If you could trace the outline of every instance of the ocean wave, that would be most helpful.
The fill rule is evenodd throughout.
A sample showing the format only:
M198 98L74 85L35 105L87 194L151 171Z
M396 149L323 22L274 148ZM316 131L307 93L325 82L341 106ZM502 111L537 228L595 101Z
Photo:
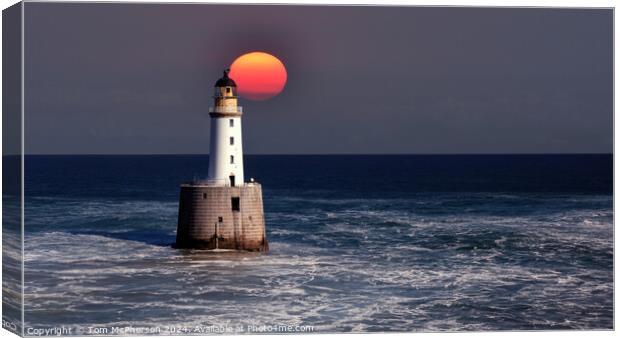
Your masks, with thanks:
M492 196L483 194L475 196L472 212L454 212L455 205L463 205L463 195L452 195L449 201L377 199L345 199L325 202L311 197L289 200L283 198L266 209L270 254L176 250L159 242L174 241L177 203L163 201L43 200L33 203L30 216L37 221L26 233L26 320L29 325L60 324L68 326L99 325L203 325L229 323L244 325L268 325L276 323L311 325L323 332L423 331L570 328L609 328L612 324L613 209L607 206L610 198L590 197L564 199L529 196L542 206L532 211L504 203L520 196L501 195L499 210L483 212Z

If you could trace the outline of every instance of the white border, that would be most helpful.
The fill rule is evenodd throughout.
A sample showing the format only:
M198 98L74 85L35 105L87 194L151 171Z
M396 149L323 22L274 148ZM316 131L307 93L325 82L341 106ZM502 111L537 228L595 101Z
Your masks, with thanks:
M510 0L456 0L444 1L422 0L409 1L403 0L378 1L344 0L335 1L323 0L306 1L292 0L283 1L257 0L199 1L157 0L139 1L124 1L124 2L145 3L197 3L274 4L312 4L335 5L381 5L396 6L400 5L413 6L458 6L511 7L565 7L615 8L617 1L603 0L522 0L518 1ZM522 331L520 332L431 333L383 333L375 334L374 337L445 337L445 336L466 338L475 337L494 337L500 335L507 338L521 337L523 336L532 337L575 338L585 334L589 337L609 337L614 336L614 331L570 331L534 332ZM24 202L23 190L24 186L24 162L23 158L24 150L24 82L22 82L22 207ZM618 61L618 55L614 44L614 113L617 109L616 70L615 65ZM614 197L619 183L616 177L617 159L614 155ZM3 10L17 2L13 0L0 0ZM615 131L618 122L614 115L614 149L616 149L619 141L615 137ZM343 334L324 334L320 336L327 338L347 337ZM617 296L614 285L614 325L616 322L616 314ZM22 6L22 61L24 54L24 40L23 31L24 23ZM242 337L266 337L270 338L281 337L276 335L245 335ZM22 224L22 290L23 292L23 247L24 241ZM108 2L106 1L70 0L66 0L62 2ZM614 232L614 262L616 262L615 248L619 244ZM4 330L0 330L0 337L13 336ZM618 32L614 14L614 42ZM618 199L614 198L614 212L619 204ZM24 319L23 306L24 294L22 293L22 324ZM617 279L618 275L614 265L614 284ZM22 62L22 80L24 75L25 66ZM24 212L23 207L21 213L22 221L24 218ZM2 133L0 128L0 148ZM3 185L0 181L0 190ZM2 169L0 164L0 175ZM0 97L0 105L2 101Z

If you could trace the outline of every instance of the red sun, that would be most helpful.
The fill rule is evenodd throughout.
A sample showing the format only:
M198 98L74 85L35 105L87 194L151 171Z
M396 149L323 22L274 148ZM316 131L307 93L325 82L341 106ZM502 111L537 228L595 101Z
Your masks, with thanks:
M237 85L238 94L242 97L247 99L260 101L269 99L279 94L283 89L287 80L287 73L284 64L276 57L270 54L262 52L252 52L240 56L231 64L229 77L234 80Z

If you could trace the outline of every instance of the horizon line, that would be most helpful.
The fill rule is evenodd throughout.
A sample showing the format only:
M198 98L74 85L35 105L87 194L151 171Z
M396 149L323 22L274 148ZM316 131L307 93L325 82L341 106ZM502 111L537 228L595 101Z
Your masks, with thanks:
M483 156L487 155L491 156L506 155L614 155L614 152L577 152L573 153L567 152L531 153L524 152L522 153L260 153L244 154L244 156ZM209 156L209 153L125 153L60 153L35 153L33 154L23 154L25 156ZM3 156L20 156L21 154L3 154Z

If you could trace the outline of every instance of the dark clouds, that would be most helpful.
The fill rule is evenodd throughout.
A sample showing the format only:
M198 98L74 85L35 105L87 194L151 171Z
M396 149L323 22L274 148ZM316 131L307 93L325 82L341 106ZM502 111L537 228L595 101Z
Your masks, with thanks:
M282 6L236 6L184 4L78 4L26 3L26 151L30 153L204 153L208 152L208 110L213 83L236 56L255 49L270 52L283 60L289 72L289 83L280 97L264 102L243 101L245 153L495 153L612 152L612 10L434 8Z

